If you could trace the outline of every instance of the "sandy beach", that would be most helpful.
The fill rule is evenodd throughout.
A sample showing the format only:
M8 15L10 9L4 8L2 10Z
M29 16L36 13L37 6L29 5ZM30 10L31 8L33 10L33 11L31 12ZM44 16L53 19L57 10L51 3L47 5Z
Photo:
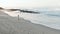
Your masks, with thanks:
M60 34L60 30L58 30L51 28L41 25L37 24L34 24L30 21L26 20L22 18L19 19L19 22L17 17L12 17L8 15L7 14L2 12L1 10L0 12L0 34Z

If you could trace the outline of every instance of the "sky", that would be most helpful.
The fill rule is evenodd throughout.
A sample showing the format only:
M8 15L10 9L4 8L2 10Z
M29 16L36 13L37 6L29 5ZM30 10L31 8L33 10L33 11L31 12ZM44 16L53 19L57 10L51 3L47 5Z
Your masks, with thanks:
M5 8L10 7L8 8L14 7L27 8L38 8L39 7L40 8L45 7L49 7L60 8L60 0L0 0L0 7L7 7Z

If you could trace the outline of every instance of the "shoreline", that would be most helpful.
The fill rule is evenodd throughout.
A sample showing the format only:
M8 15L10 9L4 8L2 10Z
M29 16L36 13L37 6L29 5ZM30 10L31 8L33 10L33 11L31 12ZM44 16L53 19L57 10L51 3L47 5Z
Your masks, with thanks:
M46 22L46 24L38 22L38 21L33 19L33 16L35 16L36 19L36 17L37 16L29 14L29 17L27 13L26 15L21 13L22 14L16 13L16 11L11 12L13 11L10 12L8 11L3 12L5 13L12 17L18 17L18 14L20 16L19 19L22 15L22 19L23 18L26 20L28 20L35 24L40 24L45 26L48 27L55 29L60 30L60 29L57 25L55 28L55 26L52 22L53 25L52 26L47 24ZM31 17L31 19L28 18ZM17 10L17 12L18 12L18 11ZM14 14L14 15L13 16L13 14ZM26 16L27 16L27 17L26 18ZM36 23L36 21L37 21L37 22ZM43 22L44 22L44 21L43 20Z
M0 12L0 15L3 15L3 16L0 16L0 34L60 34L60 30L56 30L39 24L33 24L31 21L28 20L25 20L24 18L21 18L19 19L19 22L17 21L17 17L12 17L6 14L6 13ZM5 16L4 16L5 15Z

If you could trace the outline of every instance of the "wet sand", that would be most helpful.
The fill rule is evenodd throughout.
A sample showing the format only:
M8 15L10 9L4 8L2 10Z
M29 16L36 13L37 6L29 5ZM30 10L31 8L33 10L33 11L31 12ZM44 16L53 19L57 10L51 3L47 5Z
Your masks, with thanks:
M24 18L20 18L18 22L18 18L16 17L12 17L8 15L7 14L0 11L0 34L60 34L60 30L53 29L42 25L37 24L33 24L31 21L23 19Z

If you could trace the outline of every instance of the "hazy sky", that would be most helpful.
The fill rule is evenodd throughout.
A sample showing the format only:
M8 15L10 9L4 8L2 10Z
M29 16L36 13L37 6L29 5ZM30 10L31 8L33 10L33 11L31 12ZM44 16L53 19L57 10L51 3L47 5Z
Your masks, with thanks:
M30 8L33 7L31 8L38 7L60 7L60 0L0 0L0 6L5 7L25 7Z

